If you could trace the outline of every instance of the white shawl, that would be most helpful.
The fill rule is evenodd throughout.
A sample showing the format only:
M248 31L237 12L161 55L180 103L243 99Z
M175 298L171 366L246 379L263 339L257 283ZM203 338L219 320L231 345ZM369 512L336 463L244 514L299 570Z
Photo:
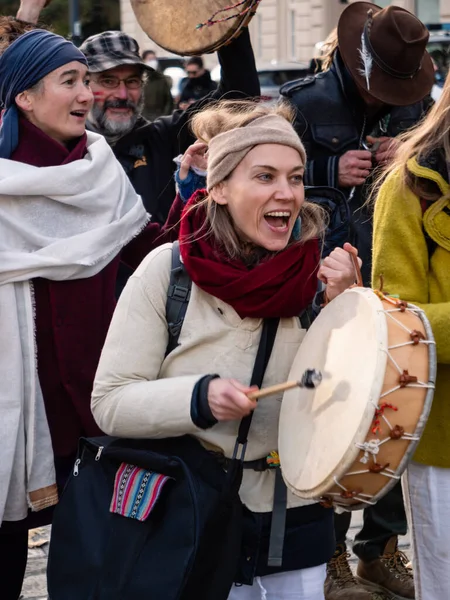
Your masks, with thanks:
M58 281L91 277L101 271L146 224L149 218L139 197L134 191L126 175L102 136L88 132L87 153L84 158L61 166L40 168L0 158L0 466L0 520L20 520L26 517L28 509L40 510L57 502L52 448L42 395L37 374L34 332L34 306L30 279L41 277Z

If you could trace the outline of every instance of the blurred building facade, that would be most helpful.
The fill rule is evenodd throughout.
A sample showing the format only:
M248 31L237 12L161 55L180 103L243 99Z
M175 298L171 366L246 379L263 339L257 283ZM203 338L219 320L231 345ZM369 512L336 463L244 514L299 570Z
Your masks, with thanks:
M250 25L252 40L257 62L262 63L273 61L309 61L315 54L315 44L322 42L336 25L341 13L349 2L338 0L262 0L257 12ZM450 0L379 0L375 3L383 7L392 4L401 6L415 13L425 23L450 22ZM129 0L121 0L121 21L123 30L137 39L141 49L155 49L160 56L167 56L169 53L157 47L142 30L136 20ZM207 57L207 63L215 65L215 57Z

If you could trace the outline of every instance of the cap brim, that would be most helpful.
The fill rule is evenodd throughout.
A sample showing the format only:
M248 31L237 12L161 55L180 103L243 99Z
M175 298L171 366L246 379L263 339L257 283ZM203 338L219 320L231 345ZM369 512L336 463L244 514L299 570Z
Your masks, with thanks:
M107 71L121 66L128 65L139 66L148 71L149 72L155 72L155 70L140 59L133 55L128 56L124 55L119 58L104 57L104 59L88 58L89 72L96 73Z
M434 82L434 68L431 57L425 50L421 67L414 77L406 79L402 79L390 76L373 63L370 79L370 89L368 89L366 79L360 72L362 65L359 50L361 46L361 35L367 19L368 10L373 10L375 14L383 9L379 6L367 2L359 1L351 4L343 11L338 24L338 45L340 54L345 65L350 72L352 77L359 87L366 91L369 95L388 105L397 106L405 106L413 104L421 100L430 93Z

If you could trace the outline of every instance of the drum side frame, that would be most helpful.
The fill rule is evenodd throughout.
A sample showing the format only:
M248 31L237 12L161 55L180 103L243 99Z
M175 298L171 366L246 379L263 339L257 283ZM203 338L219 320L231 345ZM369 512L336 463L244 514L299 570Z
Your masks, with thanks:
M416 449L419 444L431 411L435 388L437 369L437 353L434 335L430 324L423 310L413 304L408 303L407 308L415 312L422 322L424 326L427 336L427 340L432 343L428 344L429 370L428 383L429 387L426 396L422 413L414 433L419 439L410 441L407 451L403 457L395 473L397 479L391 479L382 489L379 493L373 496L372 503L375 504L391 490L400 480L413 456ZM363 509L369 506L364 503L344 507L339 504L339 508L346 512Z

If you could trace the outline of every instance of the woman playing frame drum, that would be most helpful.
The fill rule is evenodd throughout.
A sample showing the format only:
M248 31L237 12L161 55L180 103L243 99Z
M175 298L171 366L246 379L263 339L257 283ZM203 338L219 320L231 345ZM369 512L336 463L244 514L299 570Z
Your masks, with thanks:
M117 305L97 373L92 400L92 411L99 426L110 435L139 438L163 438L189 434L231 458L240 420L254 410L245 461L264 458L277 448L278 423L281 395L256 401L249 398L249 381L265 318L280 317L280 322L264 380L264 387L285 380L304 333L297 316L310 305L316 293L318 276L328 283L326 292L330 301L354 282L354 270L348 252L341 248L335 250L320 268L319 236L322 226L319 209L305 202L303 180L306 156L303 146L291 124L292 112L286 107L269 108L253 103L225 102L195 115L192 128L197 139L208 145L207 189L193 194L183 214L180 232L181 258L193 284L178 346L166 356L168 330L165 313L172 253L170 244L151 252L130 279ZM305 502L288 493L287 527L281 568L266 566L275 474L273 470L256 471L246 468L240 493L246 514L242 560L248 576L236 573L236 583L251 584L232 588L230 599L262 598L324 600L325 564L334 552L332 511L314 502Z

